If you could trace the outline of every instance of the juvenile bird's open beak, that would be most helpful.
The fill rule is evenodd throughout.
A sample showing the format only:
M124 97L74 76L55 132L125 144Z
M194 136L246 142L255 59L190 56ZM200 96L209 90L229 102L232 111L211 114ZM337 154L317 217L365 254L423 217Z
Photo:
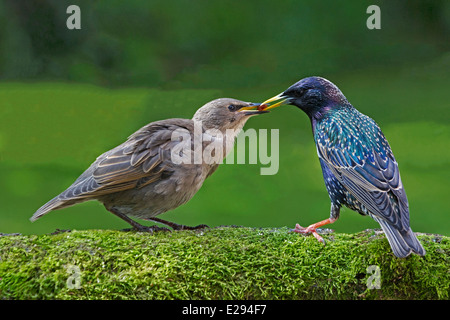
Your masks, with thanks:
M265 113L267 113L270 111L263 110L261 109L262 105L263 104L258 103L254 103L250 105L249 106L240 108L238 112L241 113L243 113L245 115L253 115Z
M283 93L281 93L265 101L261 104L263 106L262 110L266 111L266 110L278 107L282 105L289 104L291 100L289 97L283 95Z

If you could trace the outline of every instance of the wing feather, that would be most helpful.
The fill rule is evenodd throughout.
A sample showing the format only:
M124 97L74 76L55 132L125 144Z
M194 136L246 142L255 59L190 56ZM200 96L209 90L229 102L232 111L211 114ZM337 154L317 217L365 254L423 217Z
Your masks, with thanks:
M164 172L172 172L171 163L163 162L170 154L170 150L177 141L171 141L171 133L178 128L190 129L193 125L189 119L171 119L152 123L142 128L128 138L126 142L111 150L101 155L86 171L83 175L85 179L79 179L61 195L64 199L83 198L94 198L98 196L125 190L137 187L140 188L158 180Z
M342 123L348 130L337 130L338 126L325 123L316 125L315 136L318 155L325 163L344 186L359 201L374 215L386 220L401 230L409 230L409 218L408 203L401 180L397 163L386 139L376 123L370 118L359 114L364 117L358 121L359 126L339 120L329 120ZM346 136L342 137L344 132Z

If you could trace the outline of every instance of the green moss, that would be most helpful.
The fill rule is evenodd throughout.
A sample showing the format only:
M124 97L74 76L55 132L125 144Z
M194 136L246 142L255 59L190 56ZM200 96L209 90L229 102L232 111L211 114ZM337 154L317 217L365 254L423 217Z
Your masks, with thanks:
M427 251L425 258L413 255L405 259L398 259L393 255L383 234L370 229L356 234L326 234L327 245L323 246L313 237L307 237L288 232L286 228L268 229L220 227L201 231L162 232L152 235L144 233L93 230L65 232L52 235L28 236L0 236L0 299L449 299L450 274L449 269L450 237L420 234L419 238ZM366 271L370 265L379 266L381 278L380 289L367 289L367 282L372 273ZM74 287L78 280L79 288Z

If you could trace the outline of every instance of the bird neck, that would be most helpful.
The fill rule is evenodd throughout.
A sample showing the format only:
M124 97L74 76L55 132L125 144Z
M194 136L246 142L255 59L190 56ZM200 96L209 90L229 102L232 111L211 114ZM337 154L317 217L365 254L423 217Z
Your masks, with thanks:
M214 165L218 163L222 163L222 160L226 158L229 153L234 149L234 144L238 135L241 131L246 121L242 121L242 122L232 128L223 129L211 128L207 128L203 127L202 137L203 153L203 160L207 163Z
M317 124L327 120L335 115L345 109L351 110L355 109L348 103L342 104L338 104L334 103L309 111L311 112L306 112L309 117L311 121L313 132L314 132Z

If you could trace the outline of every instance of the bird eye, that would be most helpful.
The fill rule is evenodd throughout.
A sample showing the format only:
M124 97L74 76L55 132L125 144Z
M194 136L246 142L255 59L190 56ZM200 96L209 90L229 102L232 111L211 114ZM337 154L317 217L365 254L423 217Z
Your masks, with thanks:
M291 94L292 96L297 97L302 97L306 91L306 89L304 88L298 88L297 90L293 90L293 92Z
M229 111L233 112L237 110L238 109L237 106L233 105L229 105L228 107Z

